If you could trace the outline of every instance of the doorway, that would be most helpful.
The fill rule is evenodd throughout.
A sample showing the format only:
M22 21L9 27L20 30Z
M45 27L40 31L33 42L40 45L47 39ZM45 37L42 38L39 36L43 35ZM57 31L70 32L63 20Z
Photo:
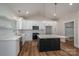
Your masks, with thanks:
M68 42L70 42L74 47L74 21L70 22L65 23L65 36L69 37L68 38L68 39L65 40Z

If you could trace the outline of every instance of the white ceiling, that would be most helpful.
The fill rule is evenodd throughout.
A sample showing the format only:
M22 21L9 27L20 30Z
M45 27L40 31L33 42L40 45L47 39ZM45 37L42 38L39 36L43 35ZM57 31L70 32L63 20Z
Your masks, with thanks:
M11 9L15 14L19 16L30 17L38 15L47 17L51 18L55 17L53 15L54 11L54 7L55 7L54 3L9 3L5 5L8 5L9 9L10 7ZM68 3L58 3L56 7L56 9L57 17L60 18L68 14L73 13L79 11L79 4L78 3L74 3L71 7ZM29 11L29 14L28 15L24 12ZM18 10L22 11L19 13Z
M58 5L57 3L56 9L57 17L60 18L66 16L68 14L69 14L79 11L79 4L78 3L74 4L71 6L70 7L69 3L59 3ZM50 18L53 16L54 10L53 12L54 8L54 4L46 4L46 14L45 15Z

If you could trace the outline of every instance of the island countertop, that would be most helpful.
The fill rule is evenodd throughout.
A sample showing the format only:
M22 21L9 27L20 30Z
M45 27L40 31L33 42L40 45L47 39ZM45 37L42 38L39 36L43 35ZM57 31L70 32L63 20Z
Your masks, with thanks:
M39 38L68 38L66 36L56 35L38 35Z

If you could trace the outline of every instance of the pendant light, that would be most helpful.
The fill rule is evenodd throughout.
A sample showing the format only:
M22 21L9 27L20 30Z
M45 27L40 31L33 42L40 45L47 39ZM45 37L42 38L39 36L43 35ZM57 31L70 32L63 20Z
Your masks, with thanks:
M55 6L54 10L54 14L53 14L56 18L56 7L57 3L54 3L54 8Z
M52 20L57 21L58 20L57 15L57 3L54 3L54 13L53 14L54 18L53 16Z

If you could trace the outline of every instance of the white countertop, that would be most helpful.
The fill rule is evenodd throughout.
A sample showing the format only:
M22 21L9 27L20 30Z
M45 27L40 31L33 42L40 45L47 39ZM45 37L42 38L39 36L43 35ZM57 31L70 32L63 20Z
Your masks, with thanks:
M0 37L0 40L17 40L22 36L3 36L5 37Z
M0 33L0 40L17 40L21 37L25 35L25 33L23 33L19 35L17 35L17 34L13 32L1 31L3 33Z
M55 35L38 35L39 38L69 38L65 36Z

